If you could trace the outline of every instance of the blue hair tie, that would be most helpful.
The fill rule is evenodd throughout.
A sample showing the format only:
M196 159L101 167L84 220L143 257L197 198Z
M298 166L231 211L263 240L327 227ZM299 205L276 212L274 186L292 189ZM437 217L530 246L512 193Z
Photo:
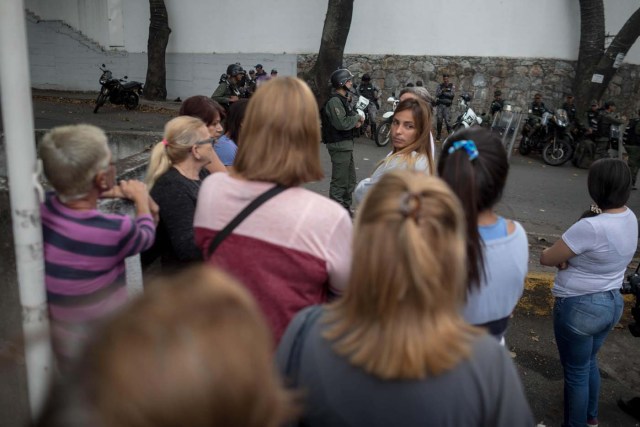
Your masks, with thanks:
M452 146L448 149L448 153L451 154L461 149L464 149L468 155L470 161L475 159L480 155L474 141L470 140L462 140L460 141L455 141Z

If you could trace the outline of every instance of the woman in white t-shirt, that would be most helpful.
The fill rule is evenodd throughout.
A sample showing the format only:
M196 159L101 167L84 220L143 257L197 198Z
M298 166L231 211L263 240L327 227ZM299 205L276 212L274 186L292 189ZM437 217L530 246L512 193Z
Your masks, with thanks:
M568 229L552 247L543 251L540 260L541 264L559 267L552 292L555 297L554 314L554 332L564 372L564 426L597 425L600 377L596 355L610 331L620 319L623 307L623 301L619 291L626 268L633 256L637 247L638 225L636 216L625 204L630 196L631 174L627 165L619 159L601 159L594 163L589 170L588 181L589 194L596 204L595 216L586 215Z
M354 199L356 204L360 204L371 187L387 172L398 169L404 169L421 171L428 175L432 175L434 170L434 157L432 145L430 141L431 119L431 109L422 99L407 99L399 103L394 113L391 129L391 134L393 149L377 166L371 176L359 182L354 192Z

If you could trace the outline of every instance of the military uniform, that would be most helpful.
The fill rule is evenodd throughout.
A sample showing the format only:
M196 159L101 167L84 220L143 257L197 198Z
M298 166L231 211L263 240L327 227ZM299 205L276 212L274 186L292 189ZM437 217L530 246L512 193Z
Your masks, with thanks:
M500 99L494 99L491 104L490 107L490 112L493 117L497 112L501 112L504 107L504 100Z
M575 123L577 119L577 110L574 104L566 102L562 104L562 109L564 109L567 113L569 123L575 124Z
M227 80L221 82L214 92L211 96L212 99L222 105L228 110L230 105L230 96L236 96L240 97L240 92L238 88L233 84Z
M451 82L445 84L444 82L438 85L436 92L436 110L437 118L436 116L437 134L436 139L441 139L442 123L444 119L448 135L451 133L450 116L450 111L455 95L455 86Z
M357 90L358 94L368 99L370 102L368 106L369 114L370 119L372 127L372 132L375 132L375 124L377 113L379 106L377 99L380 92L379 88L371 82L363 82L359 85Z
M595 142L595 153L594 160L602 158L609 157L608 150L610 146L611 135L610 133L612 125L624 124L623 120L619 119L615 113L603 109L599 115L597 136Z
M332 173L329 191L329 197L339 203L347 209L351 209L352 195L356 185L356 176L353 152L354 146L353 131L360 118L350 104L347 97L336 93L327 101L322 111L327 117L330 125L325 140L332 164Z

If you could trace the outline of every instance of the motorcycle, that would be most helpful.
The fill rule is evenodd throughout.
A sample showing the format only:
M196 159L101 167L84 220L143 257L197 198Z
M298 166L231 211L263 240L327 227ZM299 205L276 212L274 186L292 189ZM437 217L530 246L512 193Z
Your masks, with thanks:
M390 133L391 131L391 124L393 115L396 108L399 103L399 99L392 96L387 99L387 103L388 102L392 104L392 110L384 113L382 117L382 121L378 127L377 131L376 140L376 144L381 147L386 146L391 139Z
M453 132L455 132L463 128L468 128L472 126L479 125L483 124L483 119L476 114L469 104L472 98L468 93L463 93L460 97L460 102L459 104L462 109L462 113L458 116L452 126Z
M370 100L363 96L358 95L358 99L355 106L356 111L364 120L363 124L359 128L360 135L366 134L367 130L371 126L369 112L369 108Z
M549 111L545 111L540 119L538 124L536 124L536 118L529 118L528 122L524 125L522 132L522 138L518 149L521 155L527 155L532 151L541 151L544 162L552 166L558 166L563 164L572 158L574 147L574 142L572 137L568 130L569 123L567 114L564 109L558 109L553 113Z
M100 68L102 74L99 80L101 87L100 93L97 98L93 112L97 113L99 108L104 105L107 99L114 105L120 105L124 104L126 109L131 110L137 108L139 101L139 97L143 92L143 84L136 81L127 81L127 75L122 79L113 78L111 71L106 68L104 63Z

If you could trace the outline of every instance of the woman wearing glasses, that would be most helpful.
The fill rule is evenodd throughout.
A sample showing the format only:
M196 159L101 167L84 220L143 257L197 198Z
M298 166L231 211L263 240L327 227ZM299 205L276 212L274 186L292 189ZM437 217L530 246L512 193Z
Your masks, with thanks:
M213 140L204 122L198 118L186 116L179 116L165 124L164 139L153 148L147 172L146 182L152 196L160 208L160 221L158 225L154 246L143 257L143 264L148 265L159 256L163 270L177 269L195 261L203 260L201 252L194 243L193 222L197 197L202 180L212 172L226 171L213 149Z

